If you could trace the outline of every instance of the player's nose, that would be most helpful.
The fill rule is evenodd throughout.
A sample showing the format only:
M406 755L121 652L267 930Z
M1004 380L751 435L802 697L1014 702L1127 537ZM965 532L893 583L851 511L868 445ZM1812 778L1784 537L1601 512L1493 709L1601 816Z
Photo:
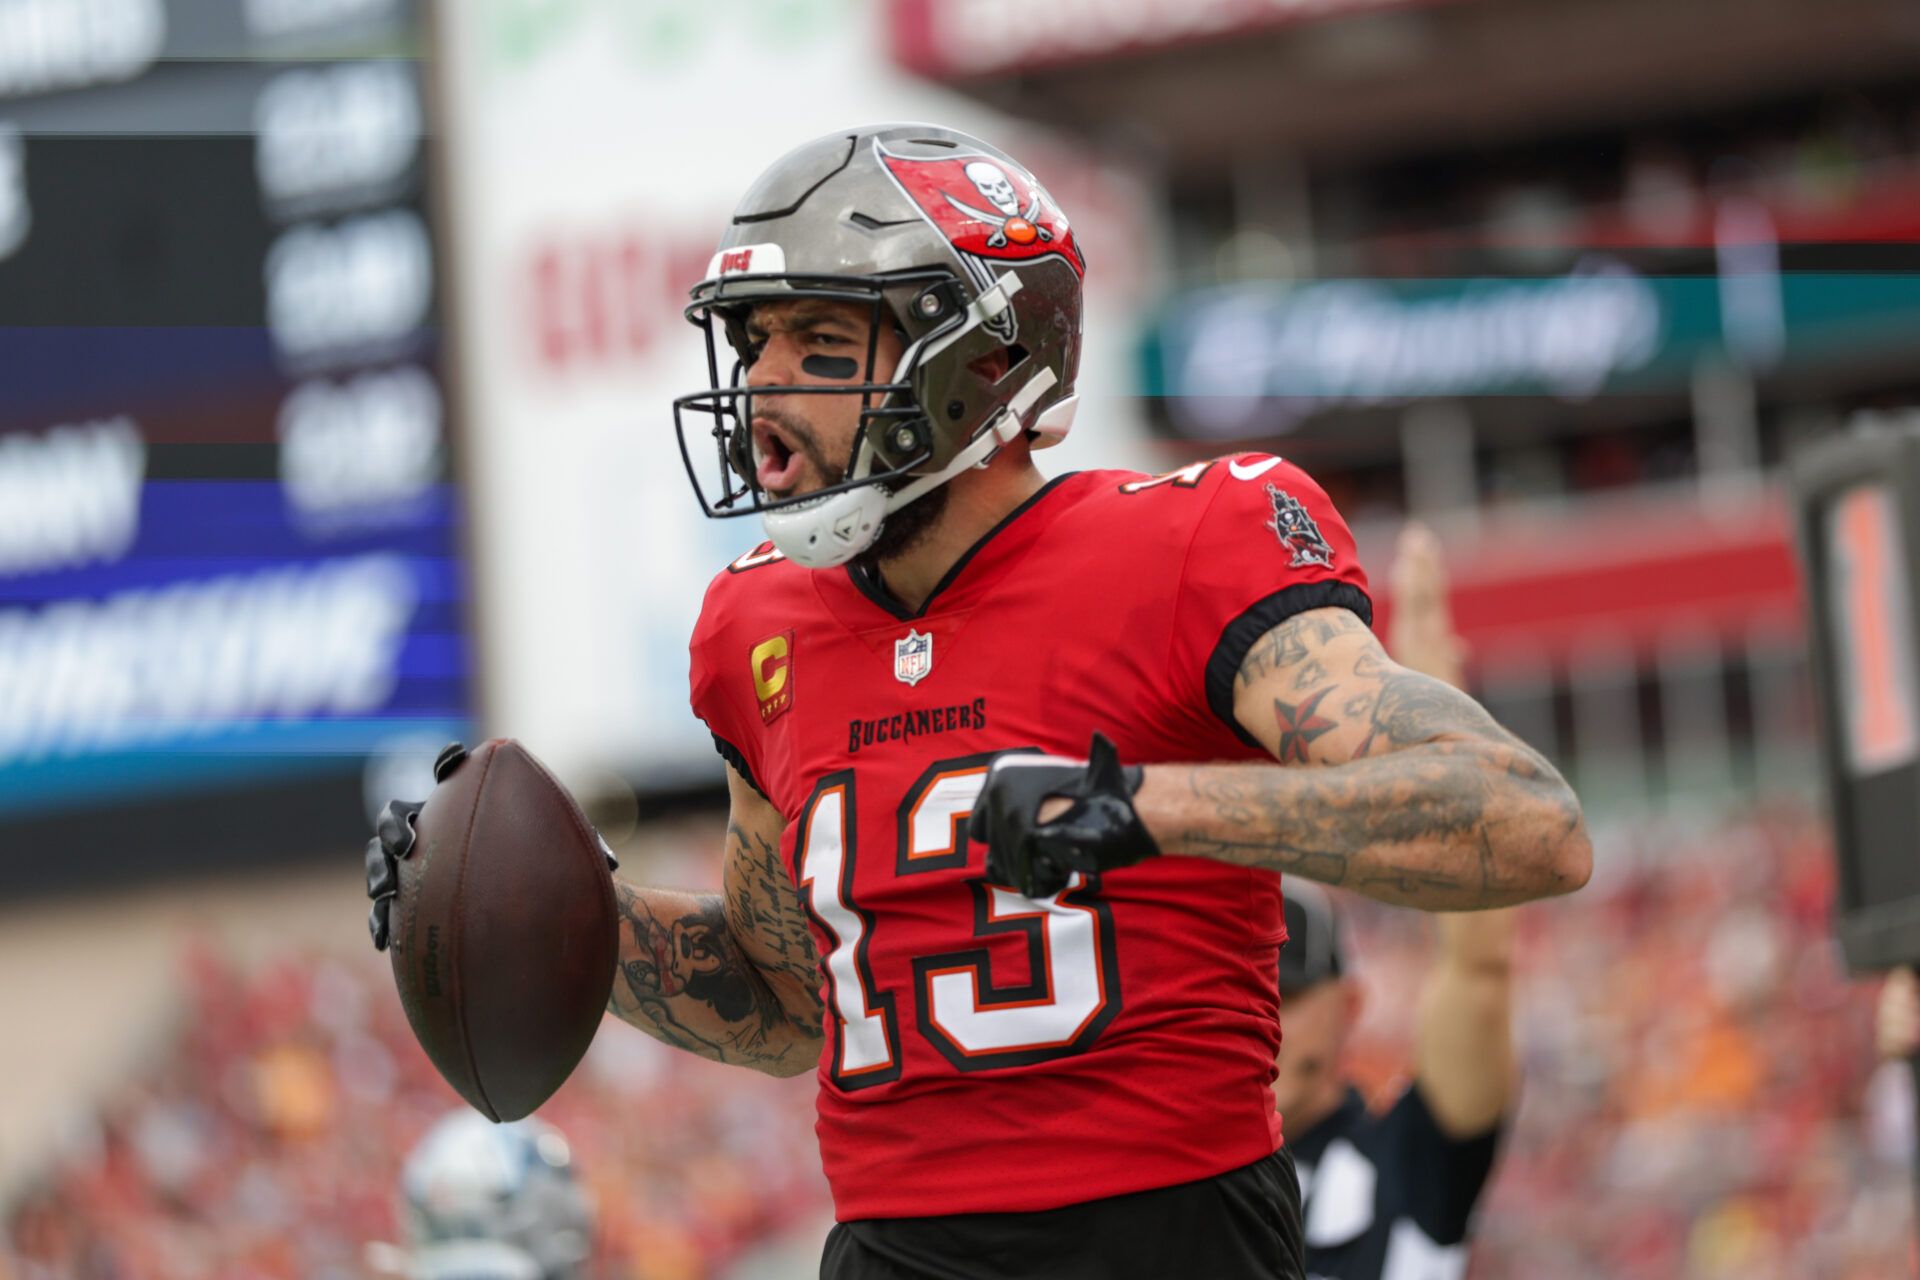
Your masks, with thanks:
M799 344L789 335L773 334L768 336L757 358L747 372L747 386L760 387L794 384L799 381Z

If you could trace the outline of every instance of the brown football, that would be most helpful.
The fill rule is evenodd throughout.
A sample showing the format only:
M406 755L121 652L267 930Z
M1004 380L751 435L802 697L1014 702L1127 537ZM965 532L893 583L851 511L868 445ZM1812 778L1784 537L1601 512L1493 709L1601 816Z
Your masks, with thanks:
M618 930L612 878L600 841L571 796L533 756L513 740L492 740L457 760L450 749L435 767L440 782L415 820L416 839L400 865L390 958L401 1002L418 1041L443 1077L475 1108L496 1122L524 1118L554 1093L583 1058L607 1005L616 966Z

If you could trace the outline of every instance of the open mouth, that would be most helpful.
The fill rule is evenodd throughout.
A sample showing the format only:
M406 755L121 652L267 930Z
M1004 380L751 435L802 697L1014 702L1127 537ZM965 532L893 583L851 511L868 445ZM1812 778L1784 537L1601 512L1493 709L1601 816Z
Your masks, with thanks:
M755 418L752 425L757 481L763 490L776 497L784 497L798 481L804 467L804 457L791 439L768 418Z

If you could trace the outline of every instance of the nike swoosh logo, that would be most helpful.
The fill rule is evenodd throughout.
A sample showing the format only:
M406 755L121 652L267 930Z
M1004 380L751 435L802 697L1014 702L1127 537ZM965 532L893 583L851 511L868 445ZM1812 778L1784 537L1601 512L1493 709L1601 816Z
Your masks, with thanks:
M1229 470L1235 479L1246 481L1254 480L1279 464L1282 459L1275 457L1269 457L1261 461L1244 465L1237 459L1230 461Z

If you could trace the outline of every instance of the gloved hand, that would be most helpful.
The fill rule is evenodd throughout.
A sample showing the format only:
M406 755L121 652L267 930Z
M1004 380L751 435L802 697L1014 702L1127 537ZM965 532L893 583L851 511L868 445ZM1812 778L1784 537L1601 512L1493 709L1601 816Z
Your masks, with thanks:
M423 806L422 802L390 801L376 823L377 835L366 845L365 862L368 895L373 901L369 916L368 925L376 950L385 950L390 940L389 921L391 903L398 890L398 861L410 853L414 840L413 821Z
M376 950L385 950L390 942L390 906L399 888L398 863L411 853L415 838L414 823L425 803L394 800L389 803L376 824L377 835L366 845L365 860L367 894L373 900L367 924ZM445 782L469 755L463 744L456 741L441 750L433 765L435 784ZM602 837L595 833L610 869L618 869L617 859Z
M368 927L376 950L385 951L390 941L390 921L391 903L399 889L398 862L411 854L415 838L414 822L425 803L392 800L376 822L376 836L367 843L364 857L368 897L372 899ZM433 773L436 784L446 779L468 755L464 745L456 741L443 748L434 761Z
M1094 874L1134 864L1161 852L1134 809L1131 798L1144 780L1141 767L1122 767L1114 743L1096 731L1085 763L1046 756L1011 754L995 759L969 822L969 837L988 846L986 869L990 879L1016 887L1029 898L1045 897L1065 889L1071 873ZM1055 796L1073 801L1066 811L1048 822L1037 817L1045 802Z

